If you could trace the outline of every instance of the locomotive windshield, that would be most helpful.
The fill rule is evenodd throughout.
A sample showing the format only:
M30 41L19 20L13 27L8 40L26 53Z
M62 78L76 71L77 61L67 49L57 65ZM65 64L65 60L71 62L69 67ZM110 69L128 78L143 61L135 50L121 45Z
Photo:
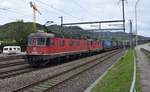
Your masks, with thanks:
M36 33L31 33L28 37L28 46L51 46L55 43L52 42L54 41L50 39L54 37L54 34L43 32L38 32Z
M32 45L32 38L30 36L28 39L28 44L29 46Z
M34 38L28 38L28 46L54 46L54 40L50 38L41 38L43 37L39 38L36 38L32 37Z
M46 43L46 38L32 38L32 37L28 39L28 45L31 46L44 46Z
M46 38L37 38L37 45L45 45L46 41Z

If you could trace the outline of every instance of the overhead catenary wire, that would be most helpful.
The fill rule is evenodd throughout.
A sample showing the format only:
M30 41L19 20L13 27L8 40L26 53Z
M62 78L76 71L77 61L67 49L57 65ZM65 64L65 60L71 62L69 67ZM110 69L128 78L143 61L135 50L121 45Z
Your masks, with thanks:
M49 9L48 10L49 6L47 6L44 4L42 4L38 2L35 2L39 5L37 6L41 8L40 9L42 13L43 13L40 17L38 16L36 17L40 18L40 21L42 17L42 21L45 23L47 21L51 21L49 20L53 21L58 19L58 17L46 16L44 16L47 15L49 13L50 14L54 14L58 15L59 13L56 12ZM47 12L45 13L47 14L44 14L45 12L43 12L42 11L46 11ZM43 6L44 6L44 7L43 8Z
M7 16L3 17L5 16L0 16L1 19L7 19L5 18L12 20L18 20L16 18L12 18Z
M4 16L0 18L2 18L14 20L24 19L22 20L27 19L32 19L32 15L31 15L27 13L26 14L22 13L20 13L24 11L19 11L16 9L10 8L12 7L8 8L1 8L0 6L1 14L2 12L1 16ZM37 20L40 21L41 20L42 21L47 21L47 19L49 19L44 17L40 17L40 20ZM15 15L13 18L6 16L6 12L8 14ZM26 0L21 0L28 5L29 7L29 2ZM49 18L50 19L55 19L53 18ZM50 11L48 12L46 13L50 13ZM45 16L48 17L50 16ZM48 11L48 9L46 10ZM16 10L17 10L17 11L16 12ZM5 15L2 15L3 14ZM17 18L14 18L15 17ZM46 22L44 22L44 23L45 23Z
M26 19L24 18L31 19L32 17L32 16L18 12L19 11L15 11L15 9L11 8L6 9L8 8L0 8L1 11L2 9L2 12L7 13L12 13L18 16L15 17L17 18L11 18L7 16L3 17L4 18L10 19L13 20ZM41 20L46 21L45 19L41 19ZM20 16L20 18L17 17Z
M36 3L41 3L42 5L46 6L44 7L40 6L41 5L36 6L39 7L39 6L41 7L39 8L48 12L45 13L48 13L53 14L51 13L59 14L57 12L51 11L49 8L48 10L49 6L49 5L42 4L40 1L36 0L38 2ZM24 0L22 0L28 4L30 2L28 2ZM46 7L48 7L46 9L45 7Z
M3 13L7 13L5 12L9 13L11 12L6 11L2 11L0 12L4 14L5 15L1 15L0 18L3 19L7 19L14 20L18 20L18 18L10 17L11 16L7 16ZM0 8L0 10L5 10L2 8Z
M47 15L45 19L45 17L40 17L40 20L37 21L43 20L42 21L47 21L49 19L55 19L48 16ZM50 11L50 10L46 8L40 7L40 10L48 11L45 13L52 13L50 12L57 14L56 12ZM25 0L21 0L24 2L28 5L29 5L30 1ZM31 0L35 3L36 0ZM45 15L46 14L42 14L41 16ZM35 5L38 7L39 7L39 5ZM30 17L32 17L31 15ZM38 15L37 17L39 17ZM44 22L44 23L45 23L46 22Z
M85 11L88 15L92 13L88 11L90 10L87 9L75 0L71 0L74 2L71 2L78 6L83 10L84 10L84 13ZM95 18L95 16L92 16L93 18L89 17L92 19Z
M39 0L35 0L38 2L46 6L48 6L48 8L51 8L57 11L69 16L78 20L83 21L81 19L65 11L54 7L53 5L50 5L42 1Z
M26 13L25 13L22 11L18 11L18 9L13 9L12 7L8 8L6 8L0 7L1 13L2 13L0 17L2 19L9 20L7 19L17 21L18 20L31 19L32 17L30 14ZM5 15L11 15L9 14L13 15L13 17L7 16ZM22 0L26 3L28 2L26 0ZM42 19L42 20L46 21L43 19ZM16 12L16 10L17 10L17 11ZM3 14L4 14L4 15L3 16Z
M55 11L49 9L51 9L49 5L40 1L39 1L36 0L36 3L39 5L37 7L40 7L40 10L45 11L44 13L46 12L46 14L42 14L41 16L47 15L47 14L56 14L56 15L59 15L59 13ZM40 20L42 18L43 19L43 21L49 21L49 20L53 20L53 21L55 20L58 19L58 16L57 17L52 17L52 16L45 16L45 17L40 17ZM27 4L31 2L26 1L26 0L23 0ZM32 0L35 3L35 0ZM38 17L38 16L37 17ZM45 23L45 22L44 23Z
M0 8L0 10L1 10L5 11L9 13L13 13L22 17L31 17L28 15L24 14L17 11L15 11L11 9L4 8Z
M40 9L46 11L47 14L49 13L49 14L56 14L57 15L60 13L56 12L49 9L48 9L49 7L48 5L47 6L45 4L42 4L44 7L43 7L39 5L40 7ZM51 17L51 16L46 16L46 18L43 17L41 17L44 18L44 20L48 20L48 18L55 20L56 18L58 18L58 17ZM44 14L41 16L46 15L46 14ZM38 2L39 3L39 2ZM47 7L47 8L46 7Z

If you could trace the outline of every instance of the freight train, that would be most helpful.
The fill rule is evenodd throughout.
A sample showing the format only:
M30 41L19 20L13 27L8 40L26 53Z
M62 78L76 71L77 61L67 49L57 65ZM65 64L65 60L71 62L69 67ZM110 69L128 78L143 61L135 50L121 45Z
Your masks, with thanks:
M80 56L89 54L94 53L98 53L104 51L120 48L124 47L121 41L102 40L84 39L80 39L60 37L55 37L55 35L51 33L43 32L36 32L38 33L33 33L29 35L28 40L27 53L25 62L26 61L30 64L35 67L36 66L41 66L45 65L50 62L54 59L62 58L75 57L80 57Z

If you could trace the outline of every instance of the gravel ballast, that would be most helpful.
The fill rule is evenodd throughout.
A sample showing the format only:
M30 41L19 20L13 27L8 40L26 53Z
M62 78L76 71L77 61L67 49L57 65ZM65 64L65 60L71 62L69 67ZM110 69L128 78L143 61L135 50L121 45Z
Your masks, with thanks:
M9 92L15 89L18 89L19 88L27 85L41 80L46 79L49 77L51 77L51 76L59 73L66 70L78 65L79 64L81 64L85 62L85 61L89 61L101 56L103 54L99 54L101 55L98 55L90 57L84 58L85 59L76 60L73 62L66 63L61 65L51 67L43 69L41 69L38 71L31 72L23 74L18 76L5 79L2 80L1 78L0 83L0 91L3 92Z
M91 84L103 74L111 65L115 63L118 59L119 58L125 53L123 52L120 53L116 55L111 58L108 59L107 62L103 62L100 64L91 69L90 70L83 73L78 76L75 77L70 80L67 81L58 86L56 86L56 87L49 90L48 92L84 92L86 88L90 86L90 84Z

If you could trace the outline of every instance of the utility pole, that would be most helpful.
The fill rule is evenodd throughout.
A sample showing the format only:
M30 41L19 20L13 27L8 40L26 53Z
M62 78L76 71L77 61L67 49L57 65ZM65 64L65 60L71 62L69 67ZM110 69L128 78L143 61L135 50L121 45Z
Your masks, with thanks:
M121 0L122 2L122 8L123 20L123 31L125 34L125 13L124 4L125 0ZM124 45L123 46L125 50L125 41L124 41L123 42ZM126 37L123 36L123 40L124 40L124 38Z
M63 24L63 16L60 16L61 22L61 28Z
M64 39L63 28L63 16L61 16L59 17L61 22L59 23L61 23L60 26L61 26L60 30L62 34L62 35Z
M101 29L101 23L99 23L99 29Z
M137 6L140 0L137 0L135 6L135 25L136 37L136 47L138 44L138 37L137 24Z
M123 30L125 33L125 13L124 4L125 0L122 0L122 8L123 20Z
M36 29L36 10L40 15L41 13L40 12L35 5L35 3L34 5L31 1L30 3L30 6L33 10L33 30L35 33Z
M129 19L130 23L130 40L129 38L130 42L130 47L133 48L133 44L132 35L132 21L130 20Z

